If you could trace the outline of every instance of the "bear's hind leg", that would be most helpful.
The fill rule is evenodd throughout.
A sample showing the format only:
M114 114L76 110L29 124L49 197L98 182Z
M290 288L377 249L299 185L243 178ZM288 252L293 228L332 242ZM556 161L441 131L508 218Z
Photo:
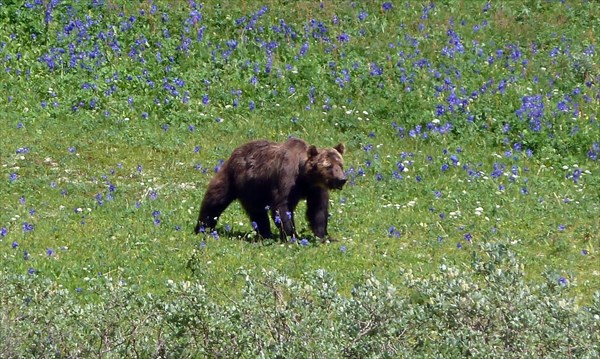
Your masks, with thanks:
M232 194L226 181L213 181L209 185L202 202L198 219L195 229L195 233L197 234L206 228L214 231L218 218L235 198L236 197Z
M249 215L250 219L253 223L253 227L258 233L262 238L272 238L272 233L270 227L270 223L268 214L267 210L263 209L262 210L258 209L254 209L244 208Z
M296 235L295 231L296 227L295 226L294 219L293 210L286 205L281 205L277 207L277 209L272 211L272 216L277 226L280 231L280 240L285 241L288 237Z

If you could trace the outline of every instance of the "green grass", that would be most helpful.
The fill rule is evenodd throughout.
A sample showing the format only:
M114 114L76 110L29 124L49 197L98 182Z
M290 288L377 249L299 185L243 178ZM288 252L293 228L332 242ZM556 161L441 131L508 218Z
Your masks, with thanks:
M256 273L273 268L296 279L322 267L331 273L347 295L354 284L371 274L401 286L403 268L425 276L435 273L444 262L466 268L482 243L505 243L520 256L528 279L542 283L547 275L568 278L571 294L584 305L600 287L599 250L600 203L598 162L587 155L600 137L598 48L590 55L583 52L598 39L600 13L593 2L528 1L524 4L506 3L482 12L485 2L441 1L422 19L423 7L418 3L394 4L393 11L383 11L379 3L328 2L325 7L291 2L287 10L268 0L269 11L256 23L263 31L245 29L234 22L243 15L250 19L260 6L244 2L225 5L204 4L202 20L186 34L182 20L190 13L186 5L158 2L159 12L140 16L138 8L128 8L122 18L108 4L101 8L74 6L74 17L89 15L98 22L87 29L91 37L114 28L123 52L116 54L106 42L85 39L78 43L76 30L65 37L57 35L69 17L66 4L58 5L53 21L45 29L42 10L0 5L1 42L0 105L3 114L0 144L0 227L8 231L0 240L2 273L27 275L29 268L71 290L82 288L85 297L88 280L101 274L141 288L143 292L165 294L167 281L196 280L238 296L237 274L241 267ZM319 245L308 233L302 205L298 208L300 233L311 240L309 246L254 240L251 227L239 205L233 205L220 217L219 240L191 234L200 202L215 165L246 140L264 138L281 142L293 134L319 146L331 146L341 141L349 145L345 161L353 182L332 195L330 231L339 241ZM528 121L517 117L524 96L541 94L545 105L541 132L531 131ZM52 70L38 58L58 47L66 49L73 42L89 70L69 67L69 55L63 55L64 65ZM493 80L488 89L455 110L436 115L436 104L448 105L449 90L436 96L435 86L443 86L446 78L461 99ZM454 126L447 134L428 130L429 138L410 137L409 131L434 120ZM452 44L447 34L451 19L465 49L449 58L441 51ZM302 36L311 19L324 22L330 41ZM144 35L144 64L128 56L129 48ZM265 72L268 57L260 41L275 41L270 74ZM298 33L296 39L276 32L281 18ZM175 96L163 87L179 78L185 83ZM102 49L99 65L86 54L96 43ZM221 55L231 38L238 46L225 61ZM118 30L131 15L138 16L132 30ZM492 178L494 162L506 165L503 176ZM182 36L192 38L188 53L178 50ZM351 79L342 88L335 82L347 69ZM570 99L566 113L555 110L566 94ZM508 82L505 94L493 93L502 79ZM393 177L400 161L407 169L399 180ZM382 76L371 76L371 62L382 68ZM201 42L194 40L198 27L207 26ZM295 59L305 41L310 44L307 54ZM570 177L577 168L585 172L577 183ZM351 37L347 44L336 39L344 32ZM31 232L22 231L24 221L35 225ZM160 224L154 224L153 211L160 211ZM369 14L363 22L357 18L363 9ZM392 123L405 128L402 138ZM492 64L485 60L504 51ZM169 20L161 22L161 12L169 13ZM472 26L488 22L476 33ZM201 103L204 93L210 98L208 105ZM521 54L516 60L511 55L517 48ZM460 164L454 165L450 156L456 155ZM514 164L517 177L509 178ZM167 27L172 37L162 37ZM415 65L422 58L428 65ZM16 153L25 146L29 153Z

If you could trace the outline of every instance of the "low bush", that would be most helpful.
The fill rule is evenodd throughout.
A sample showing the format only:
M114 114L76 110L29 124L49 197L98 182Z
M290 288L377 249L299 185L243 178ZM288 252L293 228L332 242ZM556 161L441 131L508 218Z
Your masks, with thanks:
M549 276L547 283L535 284L526 281L521 263L504 244L487 244L473 251L471 265L462 268L442 264L437 273L427 277L416 276L410 271L401 271L405 288L397 288L373 276L367 278L346 294L337 288L334 276L322 270L306 274L302 279L292 279L276 271L253 274L241 268L238 273L243 289L239 298L232 298L224 291L204 285L200 279L177 283L169 282L164 295L139 294L135 288L102 276L89 280L89 288L70 291L49 280L36 277L1 274L0 285L3 289L1 298L0 356L5 357L217 357L253 358L258 357L465 357L563 357L594 358L600 355L600 292L596 292L591 303L581 307L570 298L568 279ZM80 291L87 291L86 300L78 296Z

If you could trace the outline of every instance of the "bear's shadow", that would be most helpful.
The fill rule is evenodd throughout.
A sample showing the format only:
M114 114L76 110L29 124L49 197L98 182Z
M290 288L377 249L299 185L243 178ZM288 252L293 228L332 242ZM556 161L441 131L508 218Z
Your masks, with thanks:
M259 244L264 246L268 246L280 244L295 245L300 245L300 241L306 239L311 244L315 245L326 244L321 239L315 236L309 231L299 231L297 238L293 238L289 237L285 240L281 240L280 237L279 231L274 231L271 238L262 238L257 232L251 231L245 231L233 230L227 231L223 229L215 229L220 240L226 239L229 240L239 240L254 244ZM208 232L204 232L197 235L209 239L214 239L214 236Z

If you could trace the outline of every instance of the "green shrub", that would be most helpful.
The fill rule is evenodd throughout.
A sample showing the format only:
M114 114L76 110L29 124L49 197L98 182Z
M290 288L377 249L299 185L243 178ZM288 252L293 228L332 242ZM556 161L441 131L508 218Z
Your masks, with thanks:
M306 274L302 280L293 280L277 271L265 271L256 275L242 269L237 273L243 287L240 298L232 297L221 289L204 285L197 281L167 283L168 290L161 296L144 295L134 288L106 277L93 278L84 290L97 298L92 301L81 298L79 292L66 290L53 282L32 276L27 277L2 274L0 281L3 291L0 313L3 324L0 330L0 353L4 357L200 357L331 357L460 357L469 356L495 358L550 357L594 358L600 355L600 292L596 292L590 306L579 307L570 296L568 280L562 278L541 284L525 281L522 264L504 244L488 244L474 251L472 265L463 269L443 264L437 273L427 277L418 277L408 270L401 270L404 288L397 288L374 277L367 277L348 294L338 290L334 276L322 270Z

